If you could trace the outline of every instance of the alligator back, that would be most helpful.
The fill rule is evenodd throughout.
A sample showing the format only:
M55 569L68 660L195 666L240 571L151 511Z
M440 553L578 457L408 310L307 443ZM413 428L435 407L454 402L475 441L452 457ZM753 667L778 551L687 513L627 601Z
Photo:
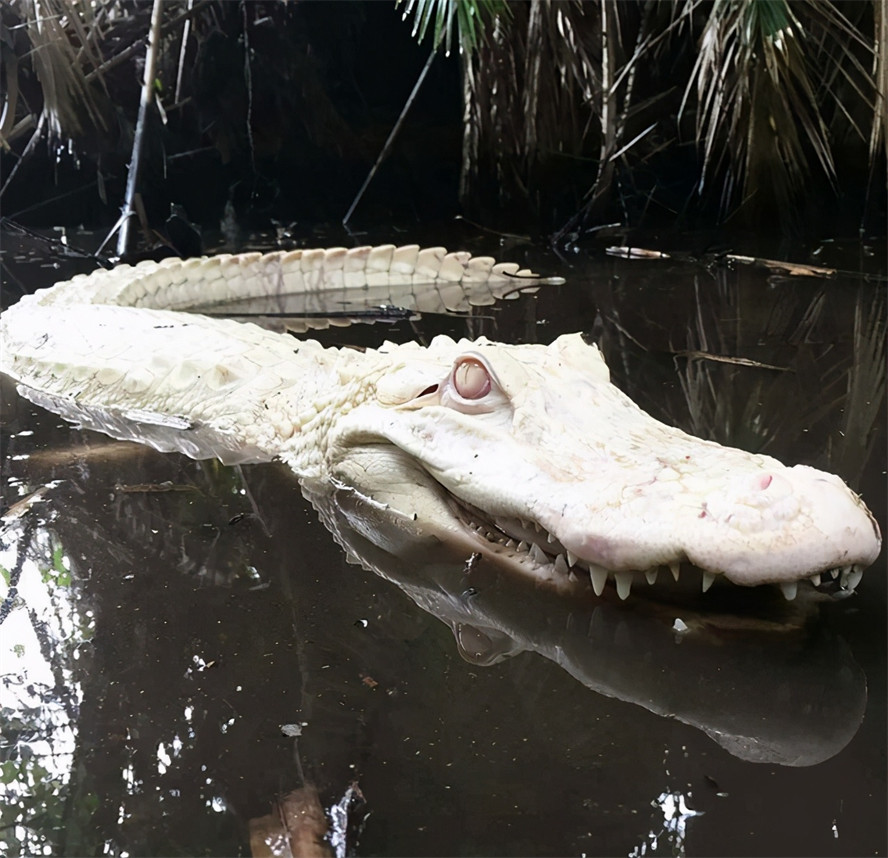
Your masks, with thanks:
M0 317L0 369L18 382L21 394L81 425L119 438L147 443L163 451L179 450L198 458L217 456L226 463L267 460L280 453L281 439L292 436L301 411L315 413L312 405L337 381L335 371L353 356L336 349L323 349L313 341L300 342L258 326L181 311L224 309L256 316L282 310L295 295L303 312L318 315L287 319L288 331L327 327L330 308L359 308L393 304L426 312L463 311L547 282L563 282L563 278L540 278L515 264L434 247L384 245L373 247L315 249L151 261L83 274L27 296Z
M339 307L393 305L423 312L456 312L487 304L543 283L564 283L563 277L541 278L514 263L496 263L494 259L461 251L449 253L442 247L380 245L374 247L311 249L266 253L224 254L185 260L170 258L158 262L148 261L80 275L37 293L32 300L44 305L99 304L174 310L204 309L254 300L264 300L269 308L277 308L276 302L295 295L301 297L307 312L323 313Z

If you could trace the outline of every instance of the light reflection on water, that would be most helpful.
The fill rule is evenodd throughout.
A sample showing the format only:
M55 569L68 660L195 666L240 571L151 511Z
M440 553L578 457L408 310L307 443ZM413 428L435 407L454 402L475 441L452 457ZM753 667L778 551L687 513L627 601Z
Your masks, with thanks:
M690 792L686 797L681 791L662 792L651 804L660 811L662 819L658 821L656 830L652 830L647 836L645 841L628 853L629 858L639 858L657 855L683 856L687 854L685 844L687 833L688 821L703 814L688 807L687 800L691 798Z
M44 559L19 558L10 544L26 529L19 521L4 529L4 543L0 544L0 565L7 573L19 567L18 604L6 617L0 639L3 696L0 705L3 723L2 778L0 782L0 802L23 820L38 812L53 816L67 788L76 746L76 725L72 716L83 696L70 662L79 658L79 645L88 640L94 628L91 616L81 614L68 586L70 563L46 533L33 535L34 556ZM21 825L14 825L14 835L40 852L50 844L42 838L34 840ZM65 658L50 661L46 651L58 640L67 642ZM55 569L45 559L55 561Z
M336 853L343 854L348 828L361 829L358 854L718 854L726 849L745 854L833 854L836 830L846 855L884 852L885 590L885 555L865 577L855 604L831 606L821 623L846 641L853 659L829 668L853 686L854 670L864 670L869 690L863 727L829 759L802 770L743 761L695 727L696 708L681 723L625 701L630 666L611 678L567 648L572 638L543 610L555 628L534 630L535 649L486 668L461 661L447 626L415 606L447 592L442 578L427 591L405 592L349 564L295 488L273 467L225 469L116 444L65 427L4 390L4 492L14 500L51 481L61 480L32 510L3 528L0 561L6 571L21 567L17 601L3 624L2 813L8 854L71 852L249 854L248 821L268 813L272 800L310 779L337 825ZM846 280L804 284L745 271L731 273L589 258L578 262L566 285L480 312L469 322L435 319L385 328L385 336L409 338L465 329L503 339L545 340L577 327L601 340L617 382L653 414L712 438L837 471L865 496L880 522L885 522L884 334L885 306L877 287ZM600 640L599 662L640 655L652 670L633 686L653 698L660 651L619 615L599 614L589 640ZM687 356L700 351L751 358L789 371L744 367ZM377 342L381 332L365 327L321 335L329 341ZM347 795L356 779L372 815L349 822ZM118 487L169 484L190 490L123 493ZM691 674L670 715L708 677ZM675 749L665 787L662 748ZM299 745L281 727L303 724ZM560 263L550 257L534 267L552 272ZM681 691L681 664L671 685Z

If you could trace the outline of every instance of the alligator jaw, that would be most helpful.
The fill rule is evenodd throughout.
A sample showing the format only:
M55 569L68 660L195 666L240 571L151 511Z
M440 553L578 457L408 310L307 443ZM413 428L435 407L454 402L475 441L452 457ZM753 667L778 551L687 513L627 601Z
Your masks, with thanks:
M629 599L633 586L642 587L642 595L659 595L678 592L707 593L714 584L737 587L726 575L692 565L683 558L641 570L613 570L576 556L566 549L557 538L536 522L498 517L494 520L464 502L452 499L451 509L461 525L487 550L510 563L518 572L543 584L553 585L557 589L579 589L591 587L595 595L600 597L608 586L613 588L620 600ZM812 573L800 579L766 586L777 586L787 601L795 600L800 587L838 600L853 596L866 568L860 563Z

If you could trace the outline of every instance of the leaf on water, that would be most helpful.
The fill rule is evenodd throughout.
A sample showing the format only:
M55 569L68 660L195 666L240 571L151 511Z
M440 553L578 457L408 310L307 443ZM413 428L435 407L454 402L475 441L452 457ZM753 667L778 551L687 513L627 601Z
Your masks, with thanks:
M833 277L836 273L836 269L799 263L794 263L764 258L730 254L726 254L725 259L744 264L754 264L775 271L795 276L826 277Z
M115 483L114 490L123 493L154 493L200 491L197 487L184 484L176 484L170 481L163 481L165 482L154 484L149 483L141 484L129 484Z
M606 247L606 254L612 256L630 259L671 259L670 255L664 252L641 248L618 246Z
M761 362L746 358L726 356L695 350L684 350L675 352L675 356L681 356L693 359L699 359L744 366L753 367L784 372L794 372L793 368L774 365Z
M293 790L274 803L271 814L253 819L249 821L251 855L256 858L327 858L333 854L325 838L327 833L327 819L314 786L307 785L300 789Z
M31 508L34 504L44 501L47 493L52 489L60 485L62 481L57 480L48 483L35 490L25 497L10 506L0 518L3 523L7 524L25 515Z

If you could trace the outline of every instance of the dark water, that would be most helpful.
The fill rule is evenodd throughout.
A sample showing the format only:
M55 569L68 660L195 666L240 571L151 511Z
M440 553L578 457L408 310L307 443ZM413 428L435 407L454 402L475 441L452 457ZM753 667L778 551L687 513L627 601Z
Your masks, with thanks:
M373 558L385 578L349 562L287 471L272 465L225 468L75 430L25 401L3 387L3 490L7 506L29 496L35 501L4 522L0 555L5 580L18 575L18 593L2 626L0 840L5 854L250 855L249 821L268 814L277 798L311 783L344 849L363 855L882 855L886 853L886 568L884 551L851 598L815 609L802 629L766 597L744 629L717 629L677 642L668 615L641 603L591 600L570 604L509 585L482 568L468 594L461 557ZM601 344L617 383L654 416L707 437L837 472L861 493L886 530L885 284L855 276L791 277L752 267L612 259L599 252L562 257L533 252L535 268L567 276L567 284L477 311L469 319L433 318L324 332L324 341L365 344L451 333L484 334L507 341L548 341L564 331L586 330ZM67 277L26 253L4 288ZM515 654L490 665L461 657L454 629L475 636L474 648ZM521 260L528 249L478 239L468 249ZM713 361L698 353L742 358L767 366Z

